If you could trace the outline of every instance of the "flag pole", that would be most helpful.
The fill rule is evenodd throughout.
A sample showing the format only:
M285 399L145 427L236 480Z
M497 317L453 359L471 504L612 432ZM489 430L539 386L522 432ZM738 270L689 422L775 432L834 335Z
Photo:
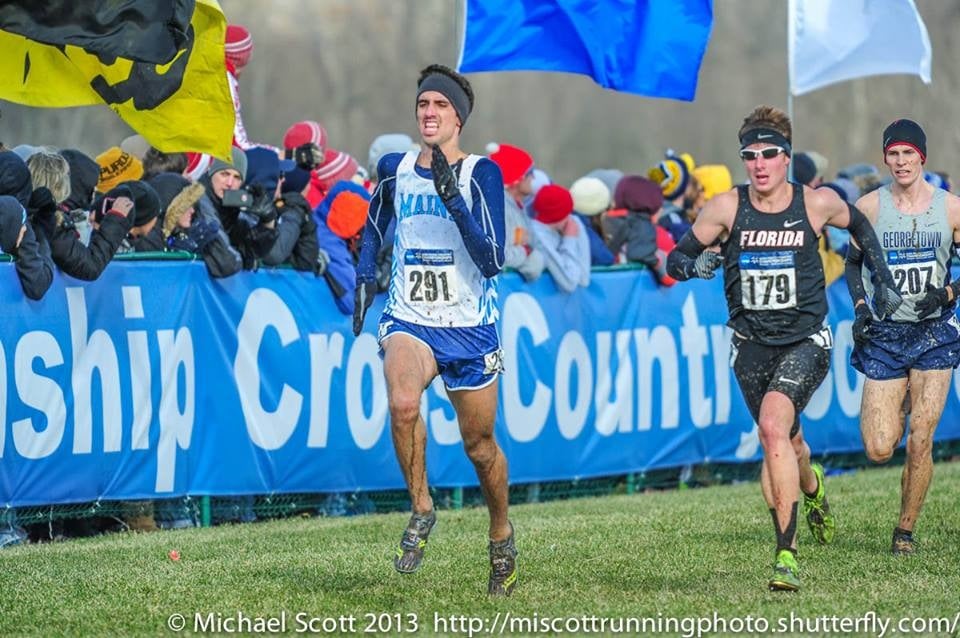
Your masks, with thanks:
M793 147L797 146L793 143L797 138L796 133L797 129L794 114L792 83L794 72L793 66L794 28L793 21L795 8L795 0L788 0L787 32L787 64L788 68L787 81L787 115L791 123L793 135L791 140ZM788 171L787 176L789 180L793 181L793 171L794 165L792 160L788 166Z
M454 56L455 62L454 69L459 71L460 66L462 62L465 43L466 13L467 9L466 4L467 0L456 0L453 4L454 10L454 37L455 47Z

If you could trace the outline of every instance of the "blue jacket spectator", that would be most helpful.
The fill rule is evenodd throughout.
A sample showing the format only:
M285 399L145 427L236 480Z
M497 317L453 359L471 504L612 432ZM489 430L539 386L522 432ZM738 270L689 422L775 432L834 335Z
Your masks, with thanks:
M355 256L359 250L359 236L366 221L369 195L362 186L348 181L338 181L330 190L314 211L317 227L317 236L320 249L328 254L327 280L339 311L346 315L351 315L353 311L356 282L356 265Z

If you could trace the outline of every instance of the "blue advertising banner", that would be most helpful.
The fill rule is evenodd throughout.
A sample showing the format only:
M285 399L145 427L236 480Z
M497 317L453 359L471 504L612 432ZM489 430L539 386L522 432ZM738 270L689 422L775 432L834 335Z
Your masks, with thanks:
M380 299L369 314L365 333L354 339L348 318L338 312L324 280L290 270L264 270L211 281L201 262L114 262L97 282L84 283L59 275L42 301L24 299L12 265L0 263L0 503L11 506L176 496L395 489L403 486L390 439L385 385L375 335ZM548 276L528 285L512 273L502 277L500 294L506 373L501 379L497 435L509 458L512 483L617 474L708 461L739 462L759 459L759 440L728 365L729 336L721 280L692 282L658 289L647 271L595 272L590 287L567 296L558 292ZM835 341L831 371L802 418L814 453L861 450L858 417L862 380L849 366L851 309L843 283L828 290ZM436 486L476 485L473 469L462 450L454 412L439 380L425 394L422 407L428 431L428 472ZM937 439L960 438L960 376L955 376Z

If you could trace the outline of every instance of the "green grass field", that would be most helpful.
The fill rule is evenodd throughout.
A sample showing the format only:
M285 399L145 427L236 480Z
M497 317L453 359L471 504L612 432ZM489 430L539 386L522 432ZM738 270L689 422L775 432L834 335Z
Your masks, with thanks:
M960 635L960 463L939 464L917 532L919 551L914 557L893 558L889 553L890 535L898 513L900 467L867 470L828 479L828 495L839 518L837 542L829 547L814 546L804 522L800 531L802 590L796 594L767 592L773 554L772 524L757 483L517 506L512 509L520 552L520 583L513 598L491 601L485 594L487 569L485 510L441 511L421 572L411 576L398 576L391 567L391 554L406 520L405 513L333 519L307 518L149 534L119 534L52 544L15 547L0 551L0 633L23 635L170 635L168 617L183 614L188 634L216 629L231 631L242 617L240 629L272 629L255 623L286 616L285 633L363 633L368 627L386 634L403 634L415 615L419 634L540 635L557 628L587 633L580 616L660 619L631 634L696 636L692 618L712 619L714 614L728 623L726 634L747 627L747 615L767 621L753 621L754 633L772 633L793 617L815 623L820 616L869 619L868 611L893 621L885 635L894 635L901 618L922 635ZM793 625L790 633L808 635L880 635L880 625L861 625L859 632L843 632L843 625ZM949 620L944 625L916 624L938 616ZM312 628L297 622L297 614L314 622ZM172 548L181 553L179 562L167 557ZM562 625L546 625L544 619L561 618ZM516 624L536 618L539 625Z

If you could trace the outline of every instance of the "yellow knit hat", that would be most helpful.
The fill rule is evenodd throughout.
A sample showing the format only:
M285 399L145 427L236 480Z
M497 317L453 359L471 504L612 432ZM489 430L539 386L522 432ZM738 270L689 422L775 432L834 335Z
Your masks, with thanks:
M733 187L731 174L725 165L715 164L713 165L703 165L694 169L693 174L700 183L704 190L704 196L707 201L717 194L729 190Z
M101 193L105 193L124 181L137 180L143 175L143 168L142 163L139 159L115 146L108 149L95 158L100 167L100 175L96 190Z

